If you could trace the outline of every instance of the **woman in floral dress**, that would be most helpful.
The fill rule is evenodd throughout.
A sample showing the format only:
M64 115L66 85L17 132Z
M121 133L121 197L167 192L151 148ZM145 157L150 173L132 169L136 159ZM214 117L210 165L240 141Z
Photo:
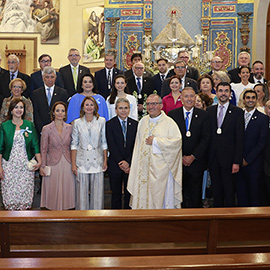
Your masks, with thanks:
M0 125L0 173L2 193L3 201L5 209L10 210L23 210L30 209L32 205L34 193L34 171L39 169L41 162L39 147L38 137L33 123L23 119L25 114L25 105L23 101L15 98L11 101L8 113L8 120ZM30 172L27 167L28 163L34 156L38 162L33 167Z

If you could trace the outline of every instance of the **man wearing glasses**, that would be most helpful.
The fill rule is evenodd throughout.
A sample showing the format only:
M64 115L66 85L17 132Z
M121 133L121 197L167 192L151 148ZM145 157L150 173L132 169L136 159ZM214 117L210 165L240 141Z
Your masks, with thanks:
M10 96L9 84L12 80L16 78L20 78L26 83L27 87L25 91L23 93L24 96L28 98L30 94L30 76L19 71L20 60L19 59L16 55L12 54L11 53L8 57L8 71L1 74L0 77L0 106L2 103L3 99Z
M174 73L180 77L182 85L181 89L183 89L188 86L193 88L197 94L197 83L196 81L192 79L187 77L186 73L187 71L187 67L185 61L181 60L178 60L174 65ZM170 94L171 90L169 84L169 78L167 79L165 79L162 85L161 92L161 96L162 98L167 95Z
M31 74L31 82L30 89L31 93L36 89L40 88L40 87L44 86L44 82L42 77L43 75L43 69L47 66L51 66L52 60L51 56L47 54L42 54L38 59L39 64L40 66L40 70L35 72ZM60 74L59 72L56 72L56 80L55 85L58 86L62 88L64 88L64 84Z
M84 66L78 64L81 58L80 54L78 50L74 48L69 49L68 58L70 64L60 68L59 73L60 73L64 83L64 89L66 89L68 93L69 97L70 97L75 94L80 86L80 82L83 75L86 74L90 74L90 69Z
M147 99L146 104L148 115L142 118L138 125L138 128L129 175L127 188L131 195L130 206L134 209L167 209L180 208L182 200L182 140L180 131L174 120L167 116L162 110L162 102L161 97L155 94L151 94Z
M222 59L218 56L214 56L212 59L210 65L211 69L212 70L208 73L211 77L213 73L217 71L220 71L222 67Z

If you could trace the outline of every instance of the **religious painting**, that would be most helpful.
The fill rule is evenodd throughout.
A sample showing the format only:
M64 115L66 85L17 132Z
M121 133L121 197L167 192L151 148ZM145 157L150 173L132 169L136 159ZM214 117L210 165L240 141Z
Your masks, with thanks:
M99 7L87 8L83 9L83 42L84 40L83 49L83 63L95 62L99 62L103 61L104 56L105 52L105 43L104 32L105 28L104 13L104 6L97 6Z
M11 33L34 33L38 32L41 36L41 43L48 43L59 44L59 24L60 4L60 0L0 0L0 32Z

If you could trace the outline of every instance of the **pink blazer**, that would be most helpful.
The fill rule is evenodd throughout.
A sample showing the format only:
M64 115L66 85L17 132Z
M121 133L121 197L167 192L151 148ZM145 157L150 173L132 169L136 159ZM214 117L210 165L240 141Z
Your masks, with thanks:
M41 153L42 163L41 167L43 168L47 165L48 166L52 166L58 163L62 155L63 155L70 164L71 162L71 152L70 148L72 129L72 125L65 123L63 125L62 135L60 137L57 131L54 120L53 122L43 127L42 131L41 140Z

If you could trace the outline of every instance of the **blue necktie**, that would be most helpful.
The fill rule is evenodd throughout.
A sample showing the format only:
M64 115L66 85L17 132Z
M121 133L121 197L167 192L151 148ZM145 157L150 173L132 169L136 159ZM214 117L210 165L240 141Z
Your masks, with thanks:
M142 92L141 91L141 87L140 78L137 78L137 85L138 93Z
M50 88L47 88L48 93L47 96L48 104L50 107L51 101L51 95Z
M186 131L188 131L189 120L189 116L190 112L186 112L185 124L186 126Z
M124 146L126 146L126 135L127 131L126 126L126 121L122 121L122 125L121 123L124 138Z

